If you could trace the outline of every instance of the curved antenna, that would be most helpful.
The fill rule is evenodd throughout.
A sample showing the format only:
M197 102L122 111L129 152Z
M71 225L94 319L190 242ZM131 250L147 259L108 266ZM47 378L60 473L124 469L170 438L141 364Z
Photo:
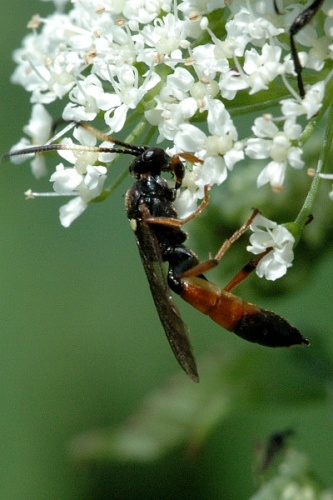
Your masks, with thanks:
M84 122L76 122L77 125L80 126L89 132L97 138L102 141L109 142L121 147L125 149L133 151L133 153L128 153L133 155L138 156L144 152L149 146L138 146L127 143L114 138L106 134Z
M96 146L88 146L73 144L47 144L49 145L34 146L17 150L12 151L3 155L2 159L7 159L13 156L25 155L30 154L40 154L45 152L58 151L74 151L85 152L108 153L129 154L135 156L139 156L145 149L140 150L137 148L132 149L130 146L126 149L120 148L111 148Z
M87 146L75 144L48 144L28 147L23 149L13 150L3 155L1 159L5 160L15 156L34 154L41 154L46 152L59 151L71 151L105 153L128 154L134 156L139 156L148 149L148 146L140 146L132 145L109 136L89 125L83 122L72 122L73 124L83 128L92 134L101 141L108 142L121 147L110 147L110 148L98 146Z

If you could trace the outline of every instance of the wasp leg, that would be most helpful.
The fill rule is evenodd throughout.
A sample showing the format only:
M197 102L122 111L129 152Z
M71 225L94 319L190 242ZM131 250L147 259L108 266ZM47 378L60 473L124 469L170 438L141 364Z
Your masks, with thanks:
M303 67L302 67L297 50L295 40L295 36L307 25L308 25L321 6L324 0L314 0L312 4L300 13L296 18L292 24L289 30L291 52L295 70L296 73L299 92L302 99L305 97L305 93L304 84L302 76ZM274 6L275 10L279 15L280 13L275 0L274 1Z
M261 253L257 258L249 261L232 279L224 288L225 291L230 291L237 287L240 283L246 279L256 268L261 260L270 252L272 251L272 248L267 248L265 252Z
M171 218L167 217L148 217L144 219L147 224L155 224L174 227L178 228L182 226L191 220L195 219L199 215L202 213L209 203L209 193L210 187L208 184L204 189L204 197L201 203L198 207L193 213L186 217L182 219Z
M237 241L246 231L253 221L256 216L259 212L259 209L254 209L251 215L245 222L238 230L234 232L232 236L224 242L214 258L211 258L193 267L182 274L181 278L193 277L198 276L211 269L217 266L227 251L229 250L233 243Z

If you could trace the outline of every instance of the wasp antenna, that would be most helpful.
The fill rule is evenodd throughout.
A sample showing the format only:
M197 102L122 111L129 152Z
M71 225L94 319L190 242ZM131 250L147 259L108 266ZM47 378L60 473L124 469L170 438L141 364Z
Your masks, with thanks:
M111 148L95 146L87 146L72 144L50 144L48 145L34 146L17 150L10 151L2 156L2 160L6 160L14 156L36 154L41 154L46 152L59 151L69 151L88 152L105 153L128 154L136 156L140 154L135 151L133 152L129 149L115 148Z
M88 124L84 122L76 122L77 125L80 126L86 130L91 133L97 138L102 141L106 141L122 147L122 148L127 149L127 154L131 154L134 156L138 156L142 154L147 148L146 146L138 146L127 143L114 138L102 132Z
M55 151L65 149L63 145L59 144L51 144L49 145L31 146L31 147L15 150L13 150L8 153L4 154L3 157L5 159L15 156L34 154L37 154L47 152Z

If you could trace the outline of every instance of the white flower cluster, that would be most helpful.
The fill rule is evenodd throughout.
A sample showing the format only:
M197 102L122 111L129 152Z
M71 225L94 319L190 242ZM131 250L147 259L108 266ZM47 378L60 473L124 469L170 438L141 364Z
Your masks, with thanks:
M21 85L30 93L33 106L32 117L24 132L31 138L20 142L15 149L37 144L44 144L51 129L51 118L45 107L58 99L64 103L62 118L69 122L91 122L102 115L109 134L120 132L130 118L144 118L148 124L158 128L158 141L167 140L174 144L169 153L191 152L203 162L194 166L186 177L185 189L179 197L179 209L183 216L195 208L198 199L202 198L205 185L218 185L225 181L229 171L246 156L254 160L268 160L257 180L258 187L269 184L276 190L281 189L287 166L299 169L303 166L302 150L298 142L302 132L300 118L310 120L321 108L328 79L307 87L304 100L290 87L286 77L296 74L290 54L282 55L286 45L278 38L285 33L293 20L303 9L300 4L289 4L283 16L275 12L272 0L235 0L231 2L190 0L72 0L67 6L65 0L53 0L57 12L46 18L34 17L29 24L32 31L14 55L17 66L11 81ZM82 152L61 152L71 166L59 165L50 179L56 192L61 195L73 195L74 199L62 207L60 214L62 224L67 227L86 207L91 199L101 194L106 177L105 155ZM247 95L247 104L256 103L255 94L266 92L275 79L285 83L285 96L292 95L279 103L280 111L277 117L267 114L256 118L249 136L241 138L228 107L240 95ZM320 71L333 53L333 20L323 7L326 18L323 35L319 38L315 29L307 27L303 31L309 51L300 53L302 65ZM92 145L96 141L88 132L74 129L75 144ZM39 176L44 170L43 160L39 156L34 162L34 172ZM204 132L200 123L206 124Z
M288 267L291 267L291 263L293 259L293 247L295 240L291 233L284 227L258 214L253 221L250 227L253 232L250 238L251 245L247 246L247 250L257 255L261 254L271 247L272 251L270 252L261 259L256 269L257 275L273 281L283 276L286 272Z

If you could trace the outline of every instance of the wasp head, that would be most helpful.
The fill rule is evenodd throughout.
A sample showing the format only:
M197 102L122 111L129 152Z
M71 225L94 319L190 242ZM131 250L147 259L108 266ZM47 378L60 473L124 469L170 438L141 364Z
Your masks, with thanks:
M132 176L138 179L140 179L142 175L148 174L154 176L159 176L162 171L171 171L171 159L169 155L161 148L147 148L147 149L133 160L129 168L129 171Z

